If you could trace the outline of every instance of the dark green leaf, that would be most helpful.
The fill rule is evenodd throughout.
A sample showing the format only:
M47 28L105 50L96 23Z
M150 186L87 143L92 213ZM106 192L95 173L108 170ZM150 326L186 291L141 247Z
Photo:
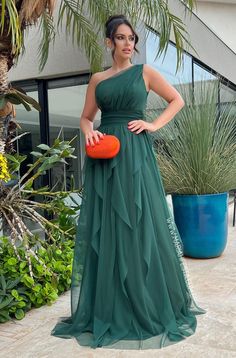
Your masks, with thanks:
M9 314L7 310L1 310L0 313L0 323L3 323L7 321L11 320L11 316L10 318Z
M25 315L24 311L20 308L19 310L18 308L15 314L15 317L19 320L23 319Z
M7 99L6 101L5 96L0 96L0 109L4 108L4 107L7 102Z
M22 99L22 101L26 102L33 106L33 107L39 111L41 110L41 108L38 102L33 98L16 90L14 91L18 96L18 97Z
M1 276L1 280L0 283L1 281L1 286L4 292L5 292L6 288L6 283L5 278L2 274Z
M21 275L20 277L18 277L14 280L12 281L8 281L7 284L7 289L13 289L13 287L17 286L17 284L21 281L22 277Z
M10 296L12 297L8 297L1 302L0 305L0 310L4 309L3 308L8 306L14 299L14 297Z
M13 94L6 94L5 97L7 100L13 104L18 105L22 104L22 103L18 96Z

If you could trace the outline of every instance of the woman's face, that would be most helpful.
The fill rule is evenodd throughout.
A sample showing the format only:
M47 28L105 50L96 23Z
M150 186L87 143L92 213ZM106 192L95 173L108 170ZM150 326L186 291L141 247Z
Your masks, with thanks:
M114 56L117 58L124 59L131 58L132 55L134 51L135 43L135 36L129 26L123 24L118 27L116 32L114 36L115 48L115 52ZM112 48L114 47L114 43L111 42Z

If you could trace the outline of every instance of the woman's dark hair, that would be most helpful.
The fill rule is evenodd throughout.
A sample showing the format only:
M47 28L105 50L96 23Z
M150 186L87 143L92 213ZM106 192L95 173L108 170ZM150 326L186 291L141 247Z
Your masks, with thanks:
M131 24L128 20L124 15L114 15L109 17L105 24L105 33L106 37L111 39L114 45L115 46L116 46L115 41L115 37L114 37L119 26L123 24L124 24L130 27L131 30L135 36L135 44L134 49L137 53L139 52L136 47L137 41L138 43L139 38L137 34L133 28ZM112 56L114 59L114 49L112 52Z

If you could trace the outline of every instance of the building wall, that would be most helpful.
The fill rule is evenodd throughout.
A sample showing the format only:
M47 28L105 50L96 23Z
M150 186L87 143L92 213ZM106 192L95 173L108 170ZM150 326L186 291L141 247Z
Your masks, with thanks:
M196 13L209 27L218 37L236 53L236 40L235 36L236 30L236 0L234 3L222 2L201 1L197 0L197 6Z
M52 78L56 76L66 75L70 74L71 75L85 72L89 67L87 59L77 47L73 46L70 40L67 40L64 33L56 36L55 45L50 47L49 57L44 69L40 74L39 70L38 47L40 41L38 25L37 27L31 27L25 37L25 44L26 50L23 56L20 57L18 63L9 71L9 80L14 81L38 78Z
M191 40L191 44L197 52L197 55L190 47L189 53L220 74L231 81L236 85L236 72L235 70L236 56L235 52L226 45L197 15L193 13L192 16L185 16L185 9L182 4L178 1L174 0L170 0L169 3L172 12L177 16L181 17L184 21Z
M14 81L36 78L49 78L58 77L89 72L89 65L85 57L80 50L73 46L68 38L67 40L63 33L57 36L55 44L51 49L48 61L43 72L39 73L38 68L37 52L38 44L40 40L39 36L39 32L37 28L31 28L26 38L26 52L23 58L19 60L18 64L10 71L9 80ZM211 68L236 84L236 73L235 68L236 54L205 25L203 21L193 14L191 18L184 15L184 6L180 1L170 0L169 5L173 13L183 19L187 26L187 30L189 33L192 45L197 52L197 54L190 48L186 50ZM139 47L141 50L141 55L136 57L135 62L145 62L145 45L144 32L140 29L139 33L141 36ZM109 66L110 62L109 57L106 57L104 65ZM174 40L173 33L172 40ZM219 52L221 55L219 59Z

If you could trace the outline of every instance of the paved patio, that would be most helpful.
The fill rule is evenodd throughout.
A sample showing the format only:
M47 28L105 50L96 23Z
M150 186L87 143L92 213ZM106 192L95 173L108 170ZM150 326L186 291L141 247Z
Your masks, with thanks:
M158 350L137 350L133 351L102 348L92 349L85 347L80 347L75 339L62 339L50 336L50 332L59 317L70 315L70 293L63 294L54 305L31 310L23 320L0 325L0 357L13 358L66 358L95 358L99 357L120 358L156 357L163 358L173 357L184 358L206 357L215 358L229 358L236 357L236 227L232 228L232 221L233 205L230 205L229 216L229 234L227 248L221 257L213 259L202 260L183 258L188 272L193 294L197 303L207 310L207 314L198 316L198 326L195 334L180 343Z

